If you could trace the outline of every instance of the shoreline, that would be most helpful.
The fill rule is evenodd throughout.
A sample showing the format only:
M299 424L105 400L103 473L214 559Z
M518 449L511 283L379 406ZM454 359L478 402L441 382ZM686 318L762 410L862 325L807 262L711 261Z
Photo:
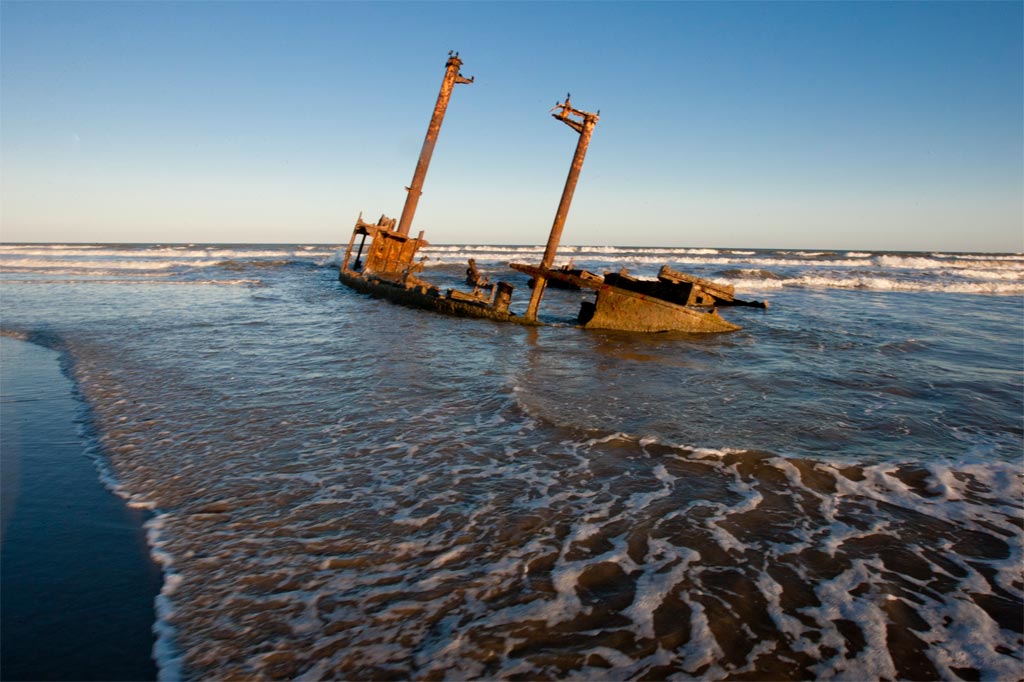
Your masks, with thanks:
M104 485L97 467L87 454L88 444L80 429L82 405L74 396L74 386L61 370L58 351L4 335L0 340L3 475L0 588L4 626L0 632L0 677L5 680L155 680L159 673L154 657L156 612L155 603L163 582L161 570L151 557L144 526L147 512L131 507Z

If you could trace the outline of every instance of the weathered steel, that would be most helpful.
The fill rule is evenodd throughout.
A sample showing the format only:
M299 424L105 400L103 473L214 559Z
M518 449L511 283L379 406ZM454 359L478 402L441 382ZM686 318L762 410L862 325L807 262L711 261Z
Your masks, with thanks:
M595 290L605 282L603 277L585 270L578 270L568 271L561 268L555 269L543 269L537 266L517 263L509 263L509 267L529 275L535 279L542 276L547 280L560 282L578 289L585 288Z
M659 281L668 286L676 285L684 287L690 286L690 294L687 301L687 305L741 306L767 308L768 303L757 301L747 301L735 298L735 288L730 285L721 284L676 271L666 265L661 268L657 276Z
M581 309L579 323L584 329L605 329L644 332L678 331L700 333L718 333L739 330L739 326L725 320L719 316L716 309L696 309L680 305L607 284L599 287L595 303L585 303Z
M577 110L571 106L570 97L568 93L565 102L556 104L555 108L560 110L552 116L564 122L579 133L579 139L540 266L545 271L551 268L558 246L593 130L599 118L598 114ZM525 316L528 320L536 320L538 309L546 287L547 280L545 274L539 274L536 279Z
M491 307L482 301L464 301L443 295L437 287L418 280L402 284L372 275L365 275L349 271L339 271L339 281L354 290L404 306L429 310L458 317L481 318L524 325L533 325L537 323L528 321L508 310L508 300L512 287L503 281L498 283L498 297Z
M579 291L580 287L572 282L557 278L550 277L546 277L546 287ZM571 258L570 262L559 267L551 269L552 272L557 272L572 275L578 275L584 271L580 269L574 268L573 261ZM528 286L532 289L536 286L536 278L531 278L528 282Z
M360 214L353 231L353 235L347 248L340 270L373 273L393 279L398 275L413 273L422 269L422 265L414 262L417 251L428 243L420 234L416 239L395 232L395 220L382 215L376 224L364 222ZM355 239L359 235L363 236L354 266L349 267ZM365 264L360 261L367 236L371 239L369 250L366 255Z
M450 52L445 74L421 151L411 184L407 189L407 197L398 224L397 233L404 236L409 233L432 155L452 92L455 85L472 83L474 78L465 78L459 73L462 63L459 54Z
M510 267L533 276L535 284L526 315L518 316L509 309L514 286L506 282L489 283L470 258L466 281L474 288L469 292L440 288L417 277L425 265L415 259L420 248L428 244L421 231L415 239L408 234L439 129L455 84L473 82L458 74L462 63L457 53L449 53L445 76L404 207L400 222L382 215L376 223L367 223L359 215L339 270L339 281L355 290L407 306L422 308L457 316L483 318L526 325L537 325L537 310L548 281L566 288L586 288L597 292L594 302L583 302L577 322L581 327L649 332L665 331L708 332L731 331L740 328L720 318L715 305L766 305L735 300L732 288L663 267L657 280L638 279L623 271L602 276L567 265L554 270L552 266L597 115L572 108L569 98L557 105L555 117L572 127L580 136L540 267L512 263ZM361 238L355 262L351 262L357 236Z
M735 299L735 288L730 285L723 285L707 280L673 270L666 265L661 268L657 276L659 281L669 285L689 285L694 292L702 292L719 301L731 301ZM700 300L700 293L688 302L689 305L705 305ZM708 301L709 305L715 301Z
M421 231L415 239L408 234L434 145L454 84L473 82L458 74L462 63L457 53L449 53L445 76L419 159L400 222L382 215L376 223L367 223L359 215L339 271L339 281L355 290L407 306L428 309L456 316L485 318L499 321L531 324L508 310L513 286L501 281L485 290L486 280L477 282L471 293L452 290L442 293L438 287L418 278L424 263L415 261L418 250L428 244ZM363 236L355 267L349 267L356 237ZM363 265L358 267L363 245L368 237L370 241Z
M471 286L478 287L487 286L489 283L489 278L481 275L476 265L475 259L471 258L468 261L468 265L466 273L466 283Z
M589 329L609 329L644 332L679 331L697 333L713 333L734 331L741 328L721 318L713 306L695 306L686 303L695 287L690 281L680 286L667 284L657 280L644 280L632 277L624 270L618 273L607 273L603 276L583 270L543 269L526 264L510 263L511 268L537 278L542 276L552 282L557 281L598 292L595 301L582 303L577 322L579 326ZM725 305L765 305L756 303L734 302ZM697 278L692 278L716 287L723 286Z
M496 313L508 313L513 290L513 286L506 282L498 282L495 288L495 297L493 303L493 308Z
M346 250L344 258L340 267L340 271L344 271L348 269L349 262L356 237L360 234L358 228L353 230L350 240ZM355 270L361 270L361 264L357 256L357 261ZM362 215L361 212L357 221L357 225L362 222ZM361 242L360 247L360 255L364 245ZM362 232L363 236L365 241L366 232Z

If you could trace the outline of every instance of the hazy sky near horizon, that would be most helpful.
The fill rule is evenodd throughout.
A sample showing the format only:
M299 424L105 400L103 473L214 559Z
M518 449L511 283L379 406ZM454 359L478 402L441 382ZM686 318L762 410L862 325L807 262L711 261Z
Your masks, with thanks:
M576 134L547 113L569 91L575 106L601 113L564 233L563 244L587 244L1024 252L1024 15L1021 2L820 3L586 2L373 2L3 2L0 6L0 240L70 242L259 242L346 243L357 214L399 216L450 50L459 50L473 84L456 86L413 226L434 243L545 243L576 142Z

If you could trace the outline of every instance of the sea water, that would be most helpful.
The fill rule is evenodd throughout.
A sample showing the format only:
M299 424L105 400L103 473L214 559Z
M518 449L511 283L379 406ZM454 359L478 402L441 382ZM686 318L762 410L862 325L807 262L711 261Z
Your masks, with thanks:
M2 332L60 350L88 410L104 479L132 504L153 510L147 537L165 575L158 603L157 656L163 677L442 678L1017 679L1024 659L1022 557L1024 422L1024 254L899 253L563 246L557 263L652 278L661 264L736 287L739 298L769 300L769 309L722 309L743 330L722 335L642 334L576 330L571 323L588 292L547 291L538 328L446 317L365 297L337 283L338 249L320 245L66 245L0 246ZM522 313L529 296L525 276L507 269L508 261L536 263L542 246L429 246L423 277L446 287L461 287L468 257L488 276L515 284L512 310Z

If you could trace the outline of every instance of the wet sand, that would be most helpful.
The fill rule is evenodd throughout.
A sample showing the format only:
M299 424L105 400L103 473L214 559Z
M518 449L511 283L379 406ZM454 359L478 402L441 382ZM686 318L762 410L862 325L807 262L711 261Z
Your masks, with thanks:
M151 680L158 674L152 657L155 597L161 586L160 570L149 558L143 528L144 512L130 508L102 485L96 466L85 454L86 442L76 421L82 418L81 404L72 396L72 383L61 373L58 352L21 341L0 336L0 452L2 456L2 523L0 561L0 676L4 680Z

